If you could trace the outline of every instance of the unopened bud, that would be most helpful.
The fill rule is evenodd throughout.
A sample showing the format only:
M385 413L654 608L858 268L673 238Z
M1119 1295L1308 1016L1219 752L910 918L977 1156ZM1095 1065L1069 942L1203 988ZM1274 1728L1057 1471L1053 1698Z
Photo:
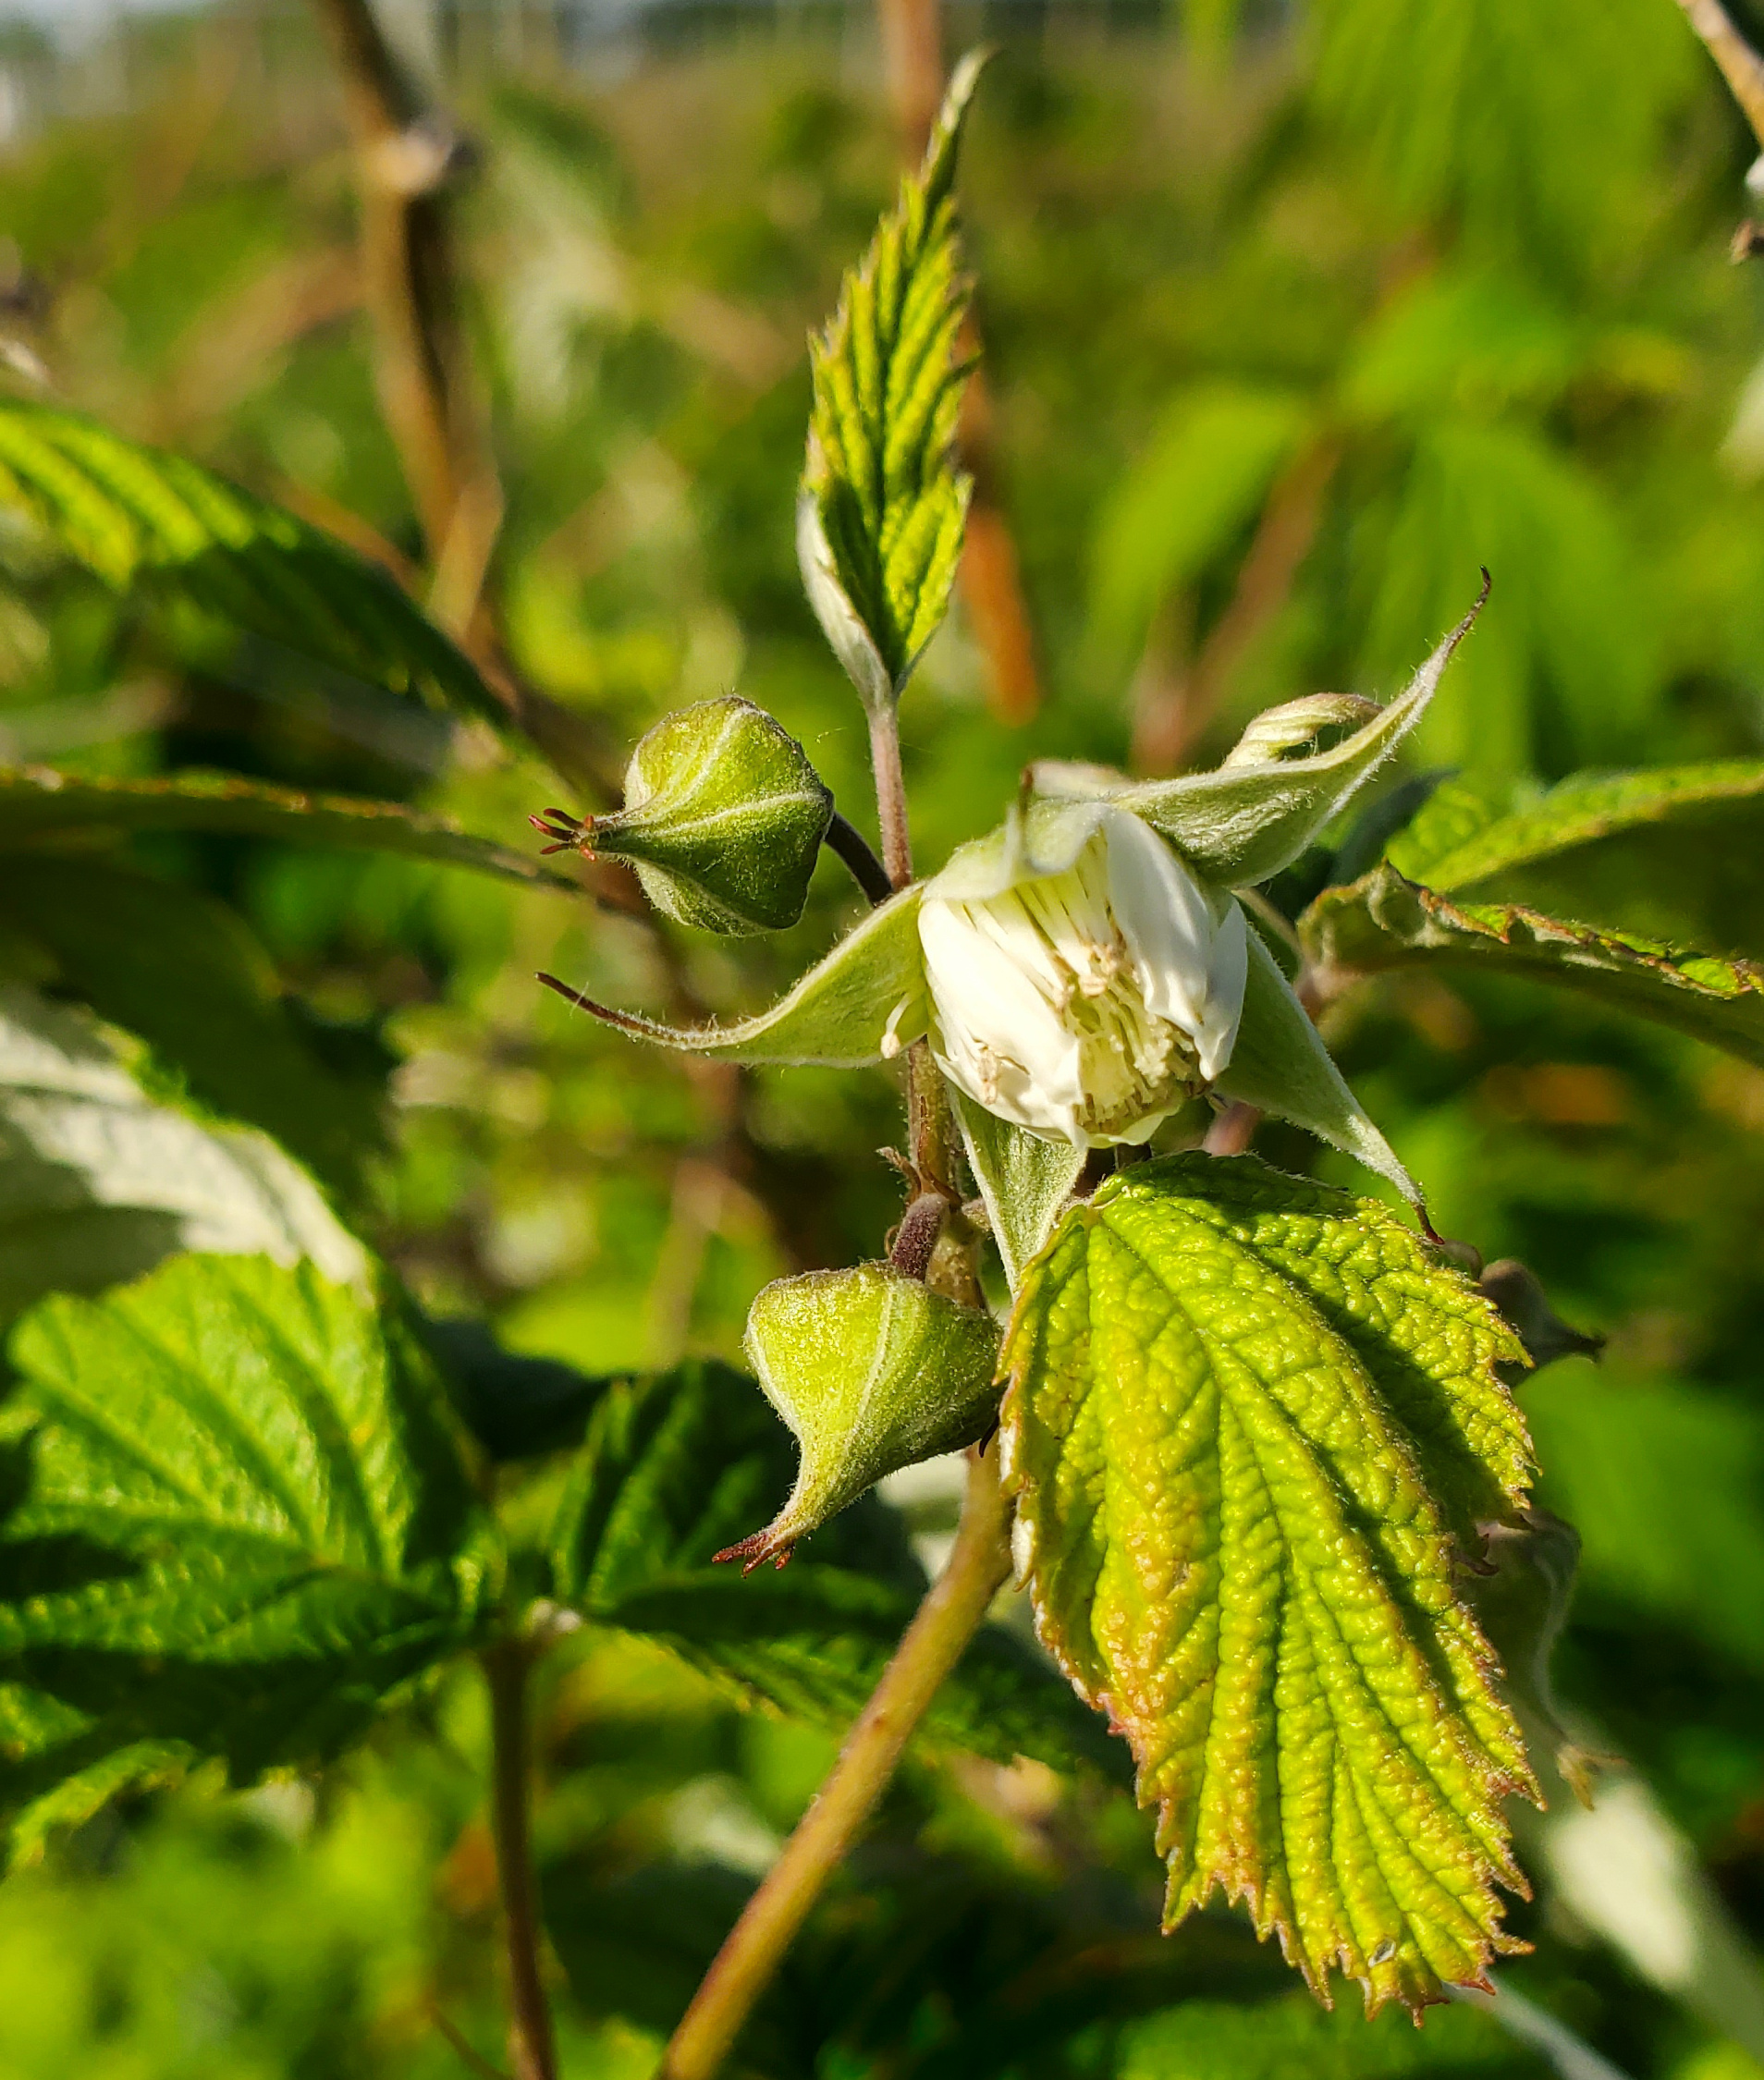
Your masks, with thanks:
M887 1264L867 1265L783 1279L765 1288L754 1301L747 1326L746 1350L768 1401L798 1439L802 1458L793 1491L775 1522L716 1558L782 1563L795 1542L893 1471L976 1441L994 1422L1000 1392L995 1379L999 1334L989 1315L957 1304Z
M663 718L639 741L627 772L624 807L616 814L578 823L556 811L542 827L563 846L630 863L655 907L680 923L725 935L745 935L788 927L801 916L815 859L832 814L832 799L798 741L756 705L734 695L684 708Z

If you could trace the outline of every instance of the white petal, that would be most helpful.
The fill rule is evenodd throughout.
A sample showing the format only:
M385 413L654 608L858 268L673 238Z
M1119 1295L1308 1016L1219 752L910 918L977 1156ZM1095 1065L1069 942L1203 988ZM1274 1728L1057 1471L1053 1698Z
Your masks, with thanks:
M1026 1127L1069 1140L1076 1138L1076 1112L1082 1102L1077 1044L1054 1008L1021 965L959 908L928 899L922 904L918 926L942 1045L938 1058L952 1080L985 1107Z
M1159 838L1142 820L1123 811L1111 811L1107 829L1110 904L1134 961L1141 992L1148 1009L1196 1039L1207 1022L1209 989L1217 926L1204 891Z
M1230 1062L1240 1029L1247 978L1248 949L1246 919L1236 899L1227 898L1228 909L1216 935L1210 971L1207 1013L1195 1038L1200 1072L1209 1083L1217 1079Z

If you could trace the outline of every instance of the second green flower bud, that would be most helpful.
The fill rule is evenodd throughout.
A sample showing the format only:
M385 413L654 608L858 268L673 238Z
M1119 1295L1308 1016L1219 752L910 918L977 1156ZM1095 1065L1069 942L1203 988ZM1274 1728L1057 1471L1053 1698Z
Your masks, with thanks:
M995 1379L999 1338L990 1315L950 1301L884 1263L783 1279L765 1288L753 1303L747 1328L746 1349L766 1395L800 1443L801 1462L793 1492L773 1523L717 1558L741 1558L751 1567L768 1558L781 1562L798 1539L851 1502L889 1472L976 1441L994 1421L1000 1393Z

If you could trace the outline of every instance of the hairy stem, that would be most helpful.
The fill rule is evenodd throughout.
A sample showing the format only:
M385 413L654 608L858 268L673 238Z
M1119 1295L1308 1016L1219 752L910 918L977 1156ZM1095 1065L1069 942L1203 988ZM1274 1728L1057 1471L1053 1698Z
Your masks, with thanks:
M484 1650L482 1658L489 1692L492 1727L492 1812L499 1889L503 1909L510 1999L509 2054L516 2080L557 2080L551 2016L540 1970L540 1925L530 1841L527 1681L532 1656L525 1642L505 1639Z
M870 745L882 845L882 862L892 890L903 889L913 879L912 848L901 754L897 702L890 700L872 706L869 713Z
M1010 1573L1009 1510L999 1487L996 1450L989 1458L973 1453L960 1530L948 1569L929 1592L811 1806L732 1930L684 2015L668 2049L657 2080L711 2080L827 1880L879 1800L935 1694L986 1617L993 1597Z

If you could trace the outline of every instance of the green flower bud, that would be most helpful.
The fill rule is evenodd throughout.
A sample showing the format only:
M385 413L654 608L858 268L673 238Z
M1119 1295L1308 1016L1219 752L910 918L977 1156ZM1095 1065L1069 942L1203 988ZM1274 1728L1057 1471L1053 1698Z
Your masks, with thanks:
M563 846L630 863L655 907L681 924L725 935L744 935L788 927L801 917L819 847L832 815L832 798L799 743L762 709L732 694L664 716L638 743L627 772L624 807L614 814L581 822L555 810L538 826Z
M782 1565L795 1542L857 1498L889 1472L977 1440L995 1420L1000 1390L995 1380L999 1332L989 1315L956 1304L885 1263L782 1279L762 1290L750 1310L745 1346L765 1394L800 1442L801 1462L793 1492L773 1523L716 1557L742 1559L750 1569L768 1558Z

